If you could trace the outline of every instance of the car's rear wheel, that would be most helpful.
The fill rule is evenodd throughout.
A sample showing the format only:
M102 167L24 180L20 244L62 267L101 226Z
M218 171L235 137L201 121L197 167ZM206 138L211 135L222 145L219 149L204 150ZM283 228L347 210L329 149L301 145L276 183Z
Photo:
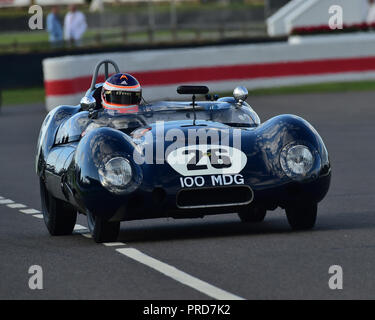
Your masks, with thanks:
M52 196L48 191L43 181L40 179L40 189L42 206L42 210L44 221L50 234L54 236L63 235L67 235L71 234L74 228L76 221L77 216L77 212L74 207L67 203Z
M285 208L288 221L290 225L293 230L306 230L311 229L315 226L317 215L317 211L318 207L317 204L306 204L302 205L289 207Z
M264 221L264 219L266 215L267 210L263 207L253 207L249 209L239 213L238 215L242 222L246 222L257 223Z
M100 217L96 216L90 212L88 212L87 215L88 226L94 240L98 243L107 242L111 242L116 241L119 233L120 226L120 222L110 222L105 220Z

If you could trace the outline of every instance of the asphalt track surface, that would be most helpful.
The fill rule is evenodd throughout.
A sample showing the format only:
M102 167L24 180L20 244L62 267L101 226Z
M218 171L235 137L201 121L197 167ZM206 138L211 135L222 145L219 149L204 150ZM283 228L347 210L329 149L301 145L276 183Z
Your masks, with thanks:
M250 299L362 299L375 297L375 174L374 170L375 156L375 92L361 92L250 97L248 100L264 121L277 114L292 113L307 119L321 134L329 151L333 167L332 185L328 195L320 204L316 229L306 232L291 232L283 211L279 209L268 213L264 222L259 224L242 224L236 215L221 215L192 220L157 219L122 223L118 244L113 246L98 244L76 231L72 236L53 237L49 235L42 219L19 211L32 208L40 211L39 185L34 169L35 147L40 126L45 115L42 105L3 107L0 116L0 212L0 299L207 299L235 297ZM28 270L31 265L40 265L43 269L43 290L31 290L28 285L29 275ZM340 265L343 269L343 290L331 290L328 285L330 265ZM86 227L86 219L81 215L76 223ZM132 254L147 258L149 263L139 262ZM207 294L212 288L220 291L216 296ZM26 208L11 208L12 204L23 204ZM208 291L198 289L204 280L203 287L208 284ZM116 251L131 248L126 255ZM175 271L177 267L177 280L170 275ZM181 277L186 280L188 284L181 282Z

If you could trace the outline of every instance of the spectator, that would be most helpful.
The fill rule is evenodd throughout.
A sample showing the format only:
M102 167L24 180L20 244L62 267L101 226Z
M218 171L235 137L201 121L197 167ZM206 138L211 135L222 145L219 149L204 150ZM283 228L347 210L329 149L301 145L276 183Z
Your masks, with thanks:
M65 40L70 42L70 43L75 45L80 46L82 37L87 27L86 19L83 13L77 10L75 5L70 5L69 10L65 17L64 22L64 36Z
M372 24L375 23L375 0L368 0L369 8L368 7L368 12L367 16L366 21L368 24Z
M62 25L60 21L59 12L59 7L57 6L53 6L50 13L48 14L46 23L47 27L47 31L49 34L49 40L52 46L56 46L56 47L61 45L63 40L63 34Z

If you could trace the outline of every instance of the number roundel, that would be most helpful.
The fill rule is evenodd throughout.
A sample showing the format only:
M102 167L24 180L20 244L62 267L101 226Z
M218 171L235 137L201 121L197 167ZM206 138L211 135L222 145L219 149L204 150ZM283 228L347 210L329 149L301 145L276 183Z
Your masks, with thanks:
M208 175L213 174L237 174L244 168L247 162L247 156L240 150L232 147L220 145L191 145L189 146L181 147L171 152L167 157L167 161L170 166L181 175L186 176Z

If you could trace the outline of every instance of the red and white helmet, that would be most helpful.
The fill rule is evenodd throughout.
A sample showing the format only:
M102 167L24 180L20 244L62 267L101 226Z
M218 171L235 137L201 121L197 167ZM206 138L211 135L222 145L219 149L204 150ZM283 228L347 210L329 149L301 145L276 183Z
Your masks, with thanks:
M120 113L131 113L138 112L138 105L140 104L142 97L142 89L137 79L131 75L126 73L118 73L108 78L103 85L102 92L102 104L103 108L116 111Z

